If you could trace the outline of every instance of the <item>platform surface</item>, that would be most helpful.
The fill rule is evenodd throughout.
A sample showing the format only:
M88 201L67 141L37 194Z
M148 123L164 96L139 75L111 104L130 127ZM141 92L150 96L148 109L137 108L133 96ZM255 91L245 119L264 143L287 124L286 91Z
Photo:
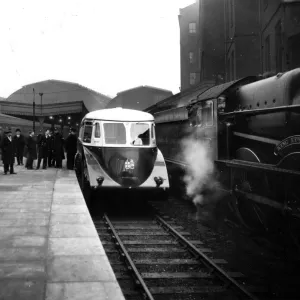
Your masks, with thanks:
M0 172L0 300L38 300L42 299L51 300L97 300L121 300L125 299L115 277L93 223L87 208L75 175L74 171L52 169L42 170L27 170L23 167L15 167L16 175L3 175L2 166Z

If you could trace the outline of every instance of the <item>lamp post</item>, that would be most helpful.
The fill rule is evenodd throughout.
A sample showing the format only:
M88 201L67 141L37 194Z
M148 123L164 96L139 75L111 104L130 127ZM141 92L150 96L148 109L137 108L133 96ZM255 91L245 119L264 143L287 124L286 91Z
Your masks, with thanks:
M35 133L35 90L33 87L33 130Z
M43 108L42 105L42 101L43 93L39 93L39 94L41 98L41 116L43 114L42 109Z

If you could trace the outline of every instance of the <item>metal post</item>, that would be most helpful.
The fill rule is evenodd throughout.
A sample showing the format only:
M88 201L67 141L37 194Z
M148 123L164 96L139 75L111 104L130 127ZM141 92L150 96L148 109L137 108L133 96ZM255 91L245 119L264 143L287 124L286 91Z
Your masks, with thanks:
M42 101L43 93L39 93L39 94L41 97L41 117L43 114L43 110Z
M35 133L35 90L33 87L33 130Z

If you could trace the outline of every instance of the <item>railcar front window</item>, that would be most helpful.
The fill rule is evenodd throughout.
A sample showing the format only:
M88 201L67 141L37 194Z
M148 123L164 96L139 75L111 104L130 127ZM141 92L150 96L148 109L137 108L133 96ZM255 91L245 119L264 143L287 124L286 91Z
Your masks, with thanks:
M108 144L126 144L126 132L125 127L123 123L104 123L104 129L105 143Z
M150 143L150 128L149 124L145 123L132 123L130 128L130 132L131 144L135 146L149 145Z
M87 143L91 143L91 140L93 127L92 125L88 125L86 123L84 129L83 142Z

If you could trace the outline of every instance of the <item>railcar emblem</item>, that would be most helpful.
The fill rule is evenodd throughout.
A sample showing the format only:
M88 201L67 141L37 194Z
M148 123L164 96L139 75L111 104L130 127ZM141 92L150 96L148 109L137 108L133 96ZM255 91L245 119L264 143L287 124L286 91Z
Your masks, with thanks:
M133 170L134 168L134 161L131 159L127 159L125 163L125 169L128 170Z

